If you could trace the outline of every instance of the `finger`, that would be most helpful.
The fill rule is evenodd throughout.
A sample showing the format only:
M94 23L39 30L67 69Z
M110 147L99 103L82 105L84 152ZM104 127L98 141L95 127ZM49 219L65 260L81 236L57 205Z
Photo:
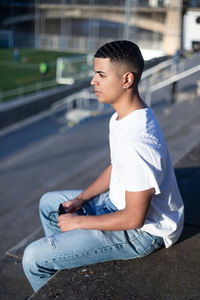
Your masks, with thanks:
M61 223L59 227L62 232L63 230L63 225Z
M72 207L68 207L70 208L66 208L66 212L69 213L73 212L74 210L74 208Z
M67 208L71 205L70 204L69 202L65 202L61 204L63 205L63 207Z
M72 210L74 206L72 204L68 204L68 205L63 206L65 205L62 206L64 207L66 211L68 211Z
M61 222L63 218L64 215L60 215L60 217L59 215L57 219L59 224L61 224Z
M61 204L65 207L70 207L73 203L73 201L71 200L64 202Z

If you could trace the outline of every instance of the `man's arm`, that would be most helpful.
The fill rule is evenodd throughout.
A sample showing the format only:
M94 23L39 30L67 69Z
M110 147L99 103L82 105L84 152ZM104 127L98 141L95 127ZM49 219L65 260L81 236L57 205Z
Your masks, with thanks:
M67 212L70 213L78 211L83 205L86 202L92 198L102 193L107 191L109 189L112 166L111 163L99 176L91 185L82 192L79 196L74 199L71 200L63 203L63 205Z
M109 189L112 166L111 163L99 176L90 186L81 193L78 197L84 201L91 199L91 198L100 194L107 191Z
M147 213L154 190L152 187L151 189L143 191L137 192L130 192L126 191L125 200L126 198L126 207L122 210L112 213L102 215L94 216L80 216L71 214L63 215L58 217L58 225L62 231L67 231L75 229L86 229L107 230L109 231L134 229L142 227Z

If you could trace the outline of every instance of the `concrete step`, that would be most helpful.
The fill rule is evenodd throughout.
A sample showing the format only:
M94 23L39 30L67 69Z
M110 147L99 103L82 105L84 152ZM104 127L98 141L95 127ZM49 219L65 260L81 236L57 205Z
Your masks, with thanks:
M60 271L43 287L28 299L33 300L51 300L55 299L62 300L69 299L67 300L120 299L169 300L192 299L190 300L199 299L200 291L199 271L200 265L200 254L199 250L200 236L199 230L195 231L187 225L185 232L189 237L183 240L170 249L162 249L144 258L134 260L110 262L69 270Z
M200 98L194 98L196 99L186 101L173 105L172 105L165 109L164 114L158 114L157 117L165 136L171 155L172 161L174 165L187 153L200 141L200 133L199 135L200 129Z
M200 239L200 207L199 198L200 188L199 184L200 176L200 142L195 148L182 158L176 166L178 183L185 203L186 217L186 221L182 235L178 243L171 248L167 249L164 248L144 258L134 260L109 262L68 270L63 270L58 272L51 278L47 284L29 298L31 300L37 300L41 299L48 300L55 299L62 300L67 299L71 300L94 299L148 299L171 300L188 299L195 300L199 299L200 291L200 281L199 277L200 261L200 253L199 249ZM187 173L184 172L187 167ZM188 176L189 173L194 176Z
M39 238L42 234L41 227L38 215L38 203L39 199L44 192L51 190L60 190L69 188L84 188L97 177L97 176L109 162L108 133L108 124L110 113L108 113L79 125L70 131L56 135L45 140L32 145L6 159L0 161L2 209L0 226L1 230L0 238L4 241L1 248L1 255L0 266L3 266L5 261L12 264L21 260L24 247L32 240ZM198 143L199 135L198 106L200 102L194 102L189 104L170 108L171 112L159 118L172 153L172 157L174 163L190 151L193 146ZM11 299L15 292L21 300L26 290L26 295L33 293L31 288L27 289L27 283L21 269L19 277L24 278L24 289L19 287L18 283L14 284L14 273L8 268L7 275L2 270L1 277L4 288L0 295L0 299L6 299L3 294L8 293ZM7 282L10 275L13 279L13 290L11 291ZM170 129L174 125L174 131ZM187 112L189 113L184 113L184 107ZM177 125L181 121L181 126ZM178 144L180 149L176 149ZM9 256L10 260L5 259Z
M156 115L157 118L164 132L165 136L169 139L174 136L184 127L193 122L196 118L200 116L200 98L196 96L196 98L191 100L185 101L172 105L167 106L165 109L163 114L160 114Z
M57 186L63 183L63 188L67 190L72 177L78 178L88 168L94 168L97 161L102 160L99 172L103 169L107 164L109 155L108 138L108 121L110 116L109 112L90 120L62 134L55 135L41 142L36 143L25 148L21 151L7 158L0 161L1 184L1 189L2 209L0 227L0 237L6 241L1 247L0 255L2 255L15 244L35 229L36 224L40 224L38 216L38 203L42 194L50 190L57 189ZM83 181L78 187L78 180L74 180L73 184L74 188L81 188ZM27 227L23 228L25 224L29 224ZM81 176L84 182L85 176ZM17 230L17 234L13 233Z

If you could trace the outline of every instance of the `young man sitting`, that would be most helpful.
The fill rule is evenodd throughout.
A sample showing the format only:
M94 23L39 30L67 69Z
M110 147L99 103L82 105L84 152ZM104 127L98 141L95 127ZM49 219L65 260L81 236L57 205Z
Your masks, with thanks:
M139 96L138 86L144 67L144 60L137 45L129 41L114 41L104 45L96 52L94 60L94 68L95 74L91 82L99 102L111 104L115 110L110 120L110 143L111 163L91 185L83 191L57 191L46 193L40 200L40 216L46 237L32 243L24 250L23 265L25 273L35 291L39 289L57 270L73 268L85 265L114 260L132 259L148 255L163 246L169 247L177 241L183 229L184 210L183 203L177 185L173 168L166 143L163 134L151 108L147 107ZM61 203L67 213L59 216L50 212L56 211Z

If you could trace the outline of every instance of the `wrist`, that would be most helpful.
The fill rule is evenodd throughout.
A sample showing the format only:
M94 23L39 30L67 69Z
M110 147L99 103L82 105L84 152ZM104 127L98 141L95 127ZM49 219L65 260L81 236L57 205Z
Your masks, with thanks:
M76 214L75 217L75 221L76 219L75 224L75 229L81 229L81 216L80 216Z
M82 192L80 195L76 197L77 199L83 203L88 201L89 199L88 200Z

